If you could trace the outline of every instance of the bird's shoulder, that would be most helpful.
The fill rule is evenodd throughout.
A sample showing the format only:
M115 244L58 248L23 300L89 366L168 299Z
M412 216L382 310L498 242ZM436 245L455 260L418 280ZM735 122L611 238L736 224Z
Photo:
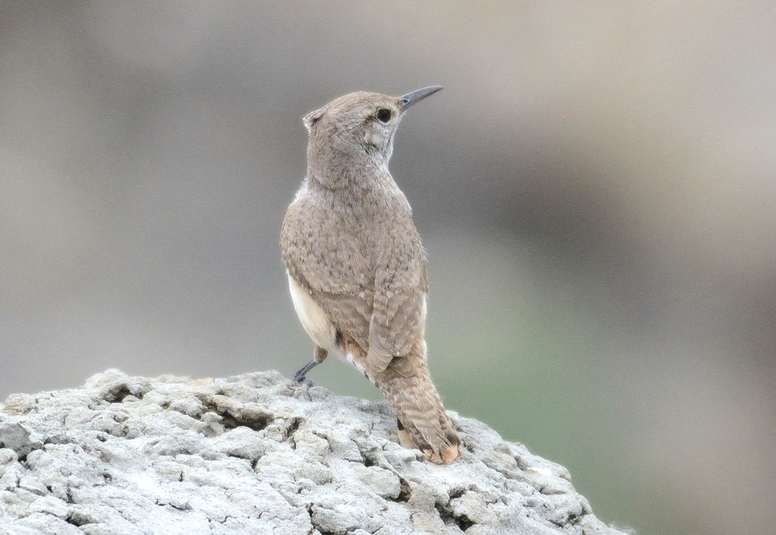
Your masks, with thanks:
M315 243L319 242L319 234L328 232L326 221L326 211L323 210L315 196L310 194L306 178L305 180L286 210L281 226L280 243L284 258L287 254L300 253L306 251Z
M311 292L346 295L358 294L370 286L371 277L368 259L364 253L362 242L341 224L341 216L321 195L312 195L304 184L286 211L282 225L280 243L283 260L290 274L302 285Z

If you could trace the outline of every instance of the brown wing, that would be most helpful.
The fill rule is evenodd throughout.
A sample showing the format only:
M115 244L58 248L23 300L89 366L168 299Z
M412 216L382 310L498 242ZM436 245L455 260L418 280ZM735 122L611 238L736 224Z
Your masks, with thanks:
M287 212L281 230L281 247L283 260L289 273L326 313L338 331L354 340L366 353L369 346L369 325L372 314L373 288L373 279L370 275L367 261L359 243L356 239L338 231L335 220L326 220L329 215L324 211L316 211L316 207L305 203L303 198L292 203Z
M425 329L426 297L428 290L426 261L418 235L413 225L395 240L383 260L378 264L383 267L378 271L375 281L376 286L369 332L369 352L367 356L367 362L372 369L379 372L385 369L395 357L403 357L410 353L417 342L423 339Z

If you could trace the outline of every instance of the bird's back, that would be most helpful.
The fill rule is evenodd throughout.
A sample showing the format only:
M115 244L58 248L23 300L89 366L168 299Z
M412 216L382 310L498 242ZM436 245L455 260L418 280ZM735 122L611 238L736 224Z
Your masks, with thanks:
M284 263L292 276L309 290L334 294L357 293L373 284L369 276L370 264L364 238L358 230L358 226L349 214L329 195L319 192L311 194L306 180L286 212L281 229L281 249Z
M291 273L313 289L331 293L350 293L375 288L375 276L381 267L416 276L426 269L421 240L413 221L409 203L389 174L383 182L376 181L375 187L357 193L328 190L310 183L310 179L306 179L286 212L281 229L281 248L284 262Z

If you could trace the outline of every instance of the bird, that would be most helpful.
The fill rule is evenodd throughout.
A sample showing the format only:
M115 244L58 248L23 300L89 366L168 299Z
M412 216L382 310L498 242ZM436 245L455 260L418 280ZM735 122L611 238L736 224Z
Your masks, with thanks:
M429 373L425 335L428 289L427 256L413 218L411 206L389 170L396 130L408 109L443 88L435 84L398 96L362 91L345 94L302 117L308 134L307 172L282 221L280 243L293 306L303 328L313 343L313 358L294 374L295 381L304 382L308 372L333 352L354 366L381 392L396 415L398 439L402 445L420 450L426 460L439 464L450 464L460 456L460 439Z

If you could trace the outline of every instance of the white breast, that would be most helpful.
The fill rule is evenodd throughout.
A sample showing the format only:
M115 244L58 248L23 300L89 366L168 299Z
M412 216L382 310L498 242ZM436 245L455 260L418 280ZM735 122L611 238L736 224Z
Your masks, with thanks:
M336 331L333 325L329 320L326 314L321 308L303 288L288 273L289 288L294 308L303 327L306 332L316 345L327 350L332 352L336 350Z

